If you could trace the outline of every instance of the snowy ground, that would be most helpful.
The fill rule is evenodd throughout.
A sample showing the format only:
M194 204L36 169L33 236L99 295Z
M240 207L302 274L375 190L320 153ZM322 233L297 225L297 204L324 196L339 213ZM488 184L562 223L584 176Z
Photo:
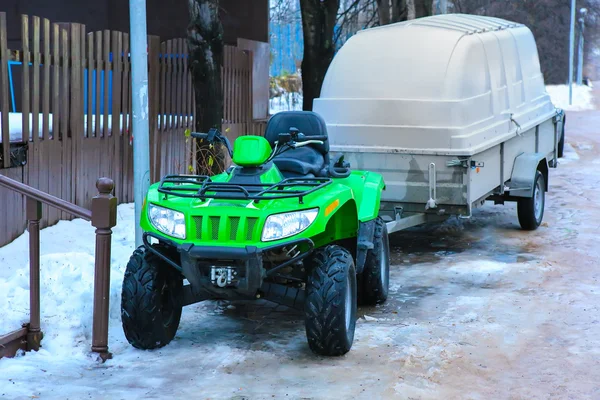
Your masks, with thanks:
M594 109L593 98L593 89L585 85L579 85L573 84L572 89L572 104L569 104L569 85L547 85L546 89L551 98L554 105L558 108L568 111L582 111Z
M102 365L88 355L90 343L93 230L85 221L62 222L42 232L42 327L46 335L41 352L0 361L0 398L118 399L122 398L285 399L600 399L600 274L597 236L600 225L600 111L568 112L566 156L551 174L544 225L534 233L519 231L515 205L482 207L470 221L452 220L442 226L429 226L392 235L391 298L383 307L361 308L353 350L344 357L328 359L311 355L305 342L302 315L267 303L243 303L209 302L185 308L177 338L165 348L154 351L136 351L125 342L120 325L118 307L123 268L133 248L132 206L119 206L119 221L113 238L110 348L115 358ZM16 328L26 319L28 293L26 235L0 250L0 333Z
M302 110L303 96L299 93L289 93L270 99L269 102L269 113L272 115L284 111L298 111Z

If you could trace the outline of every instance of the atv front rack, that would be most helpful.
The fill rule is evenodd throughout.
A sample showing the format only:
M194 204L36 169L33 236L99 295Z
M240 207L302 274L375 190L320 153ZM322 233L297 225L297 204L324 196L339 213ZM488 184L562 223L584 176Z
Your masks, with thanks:
M172 195L177 197L205 199L219 199L252 200L256 202L267 200L298 198L301 205L304 197L332 183L331 178L288 178L276 184L237 184L225 182L213 182L208 176L198 175L167 175L161 180L158 191L166 196Z

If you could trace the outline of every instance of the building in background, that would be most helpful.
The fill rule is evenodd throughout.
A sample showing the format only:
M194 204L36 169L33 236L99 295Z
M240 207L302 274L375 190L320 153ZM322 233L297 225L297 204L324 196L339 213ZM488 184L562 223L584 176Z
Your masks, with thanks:
M129 32L129 2L125 0L97 0L93 1L77 0L0 0L0 11L7 14L7 29L8 49L21 49L21 15L36 16L49 19L53 22L78 23L84 24L88 32L107 30ZM253 119L266 119L268 114L269 66L270 61L269 40L269 0L220 0L221 16L224 32L224 43L253 52ZM188 2L184 0L165 1L161 0L147 0L147 34L159 36L162 41L177 38L185 38L187 34L188 16ZM18 88L13 88L11 101L16 107L13 111L19 111L20 95ZM11 69L13 86L21 81L19 67L12 65Z

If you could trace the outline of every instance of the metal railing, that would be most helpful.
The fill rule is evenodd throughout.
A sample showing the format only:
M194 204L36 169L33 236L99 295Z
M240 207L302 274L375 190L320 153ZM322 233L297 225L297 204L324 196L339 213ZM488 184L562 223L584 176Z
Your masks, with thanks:
M26 196L26 218L28 222L29 241L30 277L30 320L20 329L4 335L0 335L0 358L13 356L19 349L39 351L43 337L40 324L40 221L42 217L42 203L43 203L90 222L96 229L93 313L92 352L98 353L103 361L112 357L108 350L108 331L109 309L111 243L112 229L116 224L117 198L112 195L115 183L109 178L99 178L96 183L98 194L92 200L91 211L31 187L22 183L0 175L0 185Z

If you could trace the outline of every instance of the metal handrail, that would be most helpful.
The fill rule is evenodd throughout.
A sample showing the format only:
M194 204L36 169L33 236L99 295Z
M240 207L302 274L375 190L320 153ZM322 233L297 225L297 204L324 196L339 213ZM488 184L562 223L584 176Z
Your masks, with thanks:
M67 213L74 215L87 221L91 221L92 217L92 211L82 207L81 207L29 186L1 175L0 176L0 185L8 188L26 196L46 204L50 205Z

